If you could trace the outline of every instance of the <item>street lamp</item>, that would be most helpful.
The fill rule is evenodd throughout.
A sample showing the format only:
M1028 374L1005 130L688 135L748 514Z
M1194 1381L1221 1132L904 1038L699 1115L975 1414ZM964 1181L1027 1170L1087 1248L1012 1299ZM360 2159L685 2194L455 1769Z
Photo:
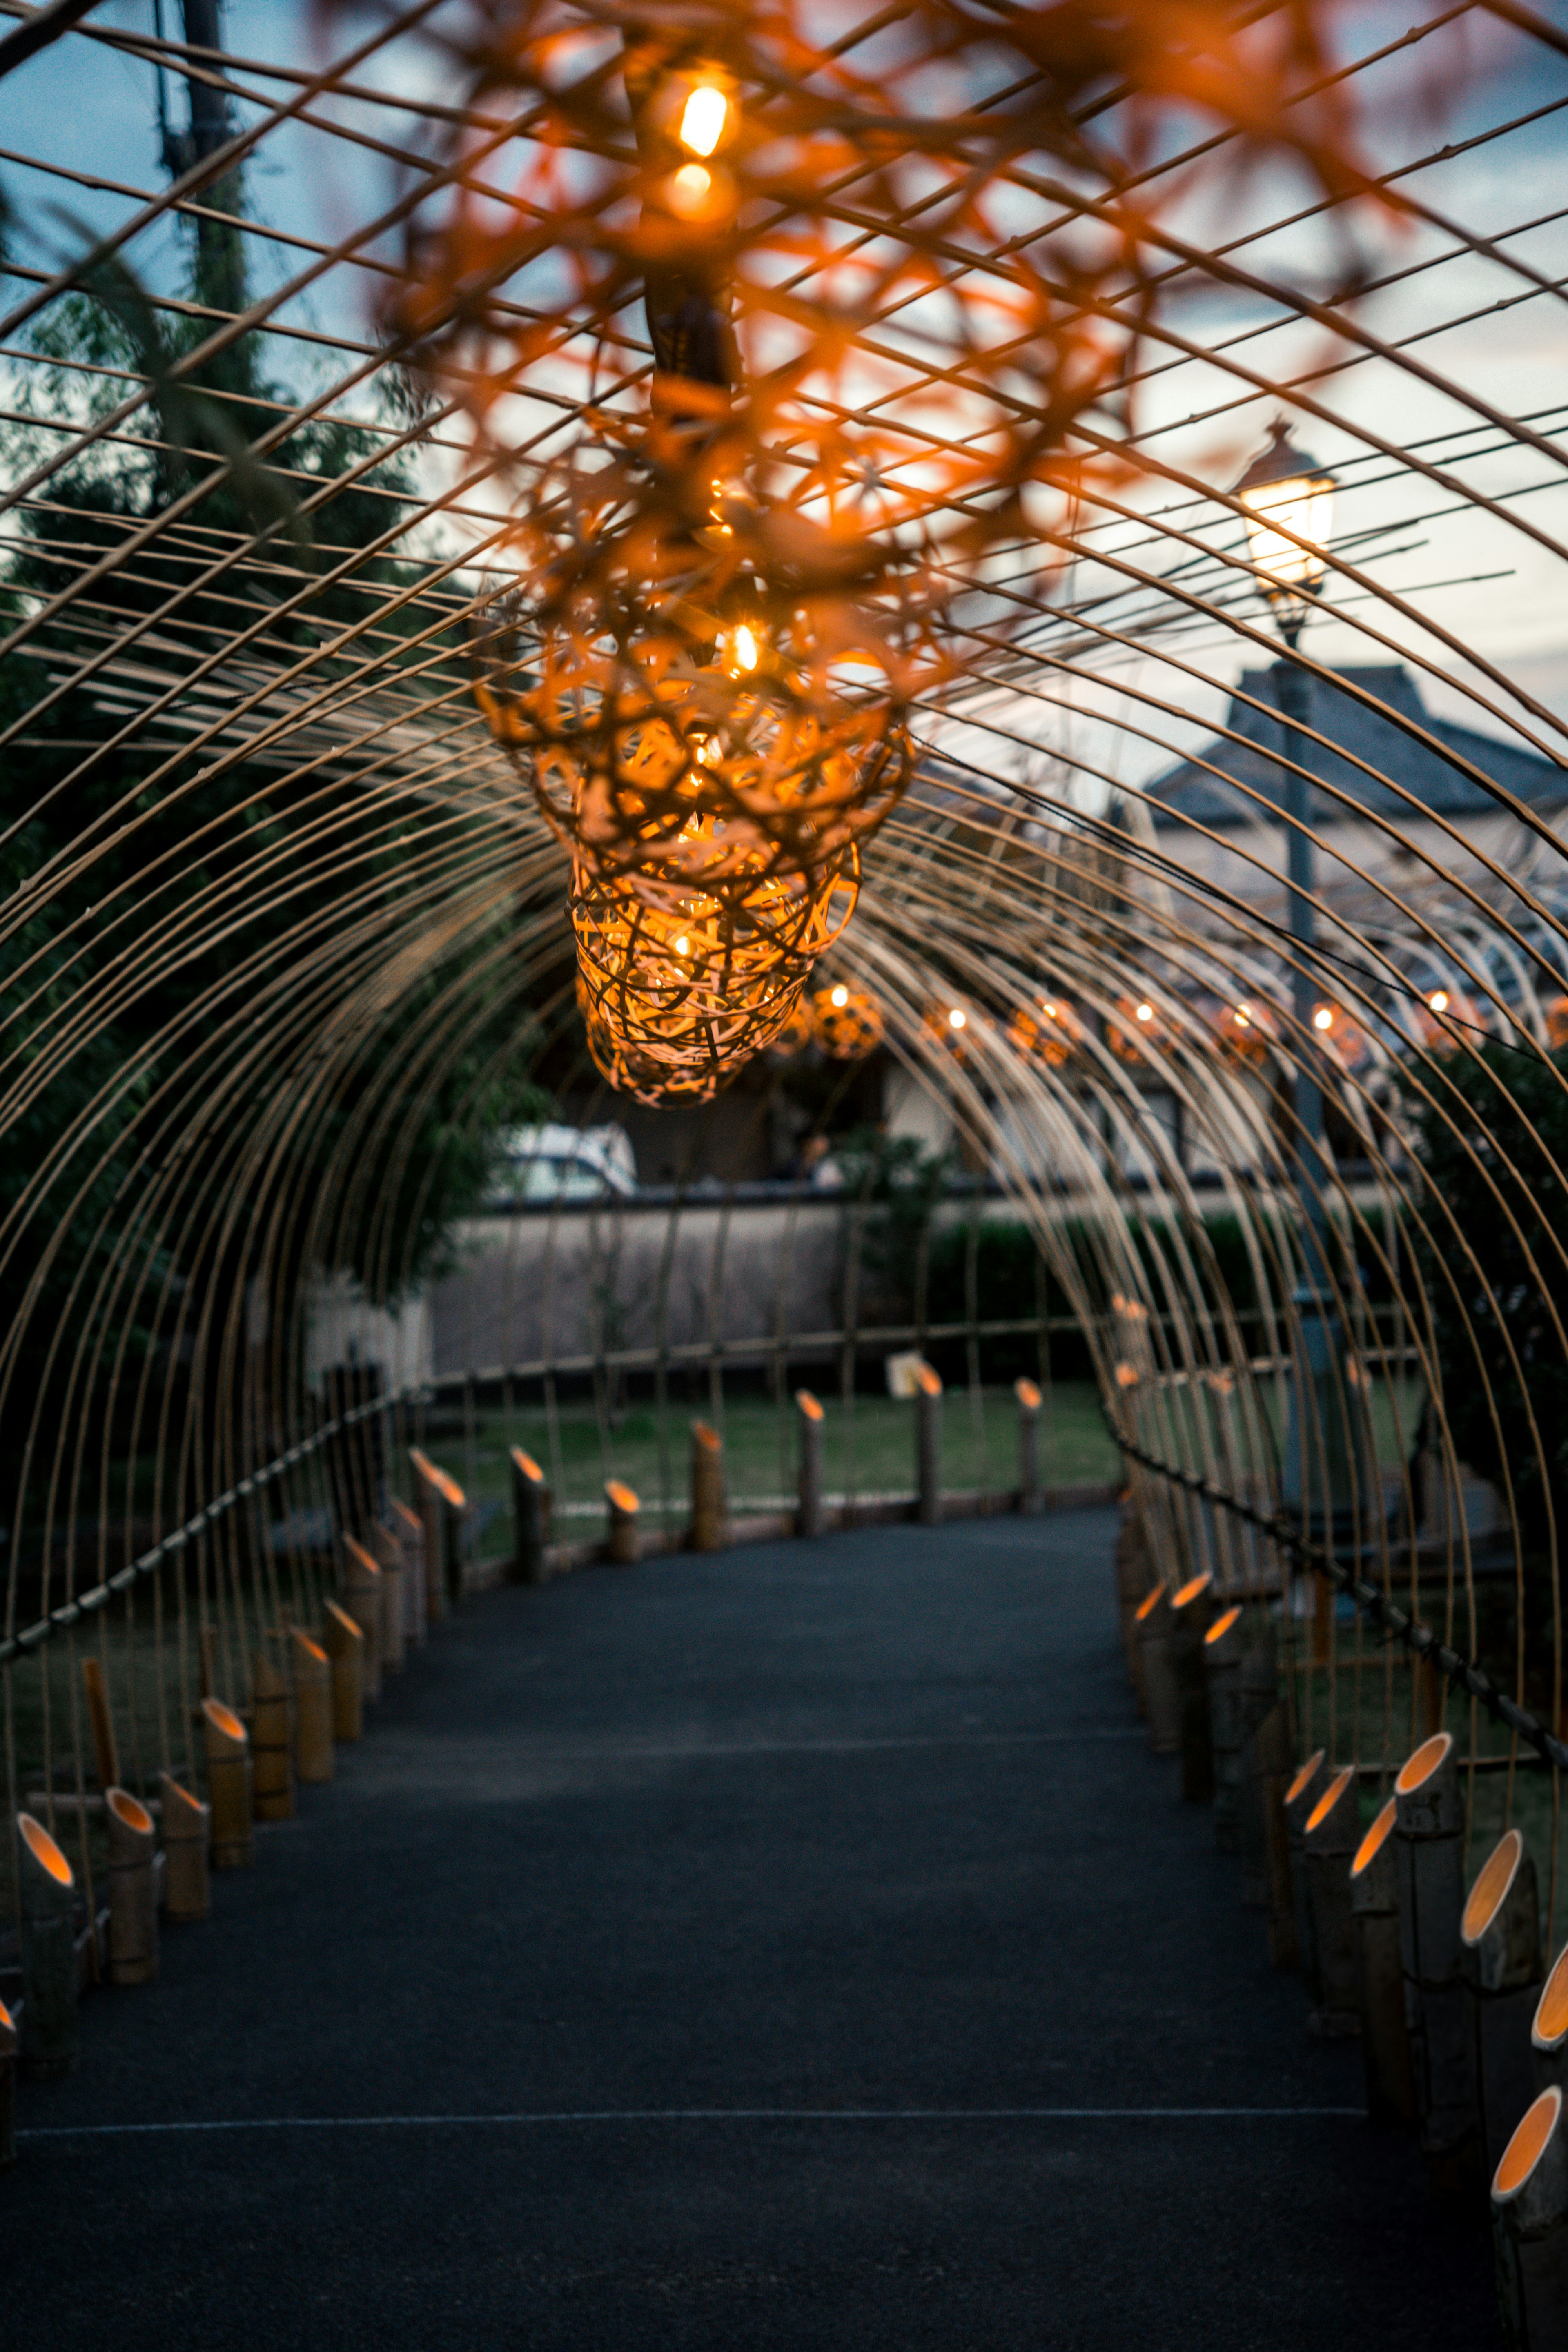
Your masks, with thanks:
M1291 442L1283 418L1269 426L1269 446L1246 468L1233 493L1244 509L1250 562L1287 652L1273 667L1272 682L1285 737L1281 813L1285 822L1288 925L1294 946L1291 982L1296 1044L1294 1093L1298 1186L1303 1210L1304 1279L1295 1291L1306 1381L1293 1390L1283 1473L1283 1498L1288 1508L1305 1509L1311 1533L1331 1546L1354 1537L1358 1500L1363 1511L1369 1500L1364 1436L1353 1402L1330 1274L1324 1100L1320 1067L1321 1008L1316 1005L1312 968L1315 950L1314 868L1310 780L1310 678L1295 658L1301 633L1315 608L1327 567L1335 486L1333 474ZM1318 1625L1316 1648L1326 1655L1327 1615Z

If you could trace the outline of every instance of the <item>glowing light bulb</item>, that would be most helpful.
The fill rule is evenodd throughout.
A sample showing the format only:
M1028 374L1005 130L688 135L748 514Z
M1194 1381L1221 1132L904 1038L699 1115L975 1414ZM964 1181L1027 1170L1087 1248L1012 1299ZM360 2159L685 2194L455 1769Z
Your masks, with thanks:
M1058 1019L1058 1007L1052 1003L1042 1000L1041 1010L1047 1019L1054 1020Z
M713 153L724 133L729 112L729 101L721 89L705 82L693 88L686 99L678 134L679 142L693 156L707 157Z
M757 634L750 625L743 623L736 625L728 637L727 663L732 674L745 674L754 671L760 664L762 649Z
M831 990L830 1002L835 1008L841 1009L847 1005L848 999L848 990L842 984L837 984Z
M962 1008L955 1007L951 1009L948 1017L950 1026L956 1031L961 1030L966 1026L966 1016Z
M679 955L684 957L690 953L690 942L688 935L680 935L674 942L675 952Z
M1235 1019L1237 1024L1243 1026L1249 1025L1251 1017L1250 1009L1246 1003L1237 1005L1235 1012Z
M1333 1027L1334 1016L1333 1009L1327 1005L1321 1005L1313 1012L1312 1020L1314 1028L1321 1033L1328 1033Z
M1449 1009L1449 996L1446 991L1440 989L1431 993L1427 1000L1431 1012L1441 1014Z
M711 174L700 164L689 163L674 172L668 184L670 204L676 212L688 218L699 217L708 206L713 185Z
M1148 1023L1153 1019L1153 1008L1148 1002L1140 1003L1136 1008L1135 1016L1140 1023Z

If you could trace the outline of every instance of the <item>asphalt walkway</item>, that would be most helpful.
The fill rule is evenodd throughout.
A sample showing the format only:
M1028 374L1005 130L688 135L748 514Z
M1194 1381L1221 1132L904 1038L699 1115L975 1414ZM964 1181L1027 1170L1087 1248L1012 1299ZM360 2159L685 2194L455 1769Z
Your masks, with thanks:
M1237 1871L1137 1728L1114 1640L1107 1513L880 1531L584 1573L546 1588L479 1595L392 1686L334 1785L305 1793L299 1822L259 1832L258 1867L218 1881L211 1922L166 1933L159 1981L87 2002L79 2075L23 2090L21 2162L0 2184L0 2342L41 2352L493 2347L728 2352L1100 2352L1121 2346L1213 2352L1489 2352L1498 2339L1485 2243L1432 2208L1411 2147L1360 2118L1358 2054L1307 2036L1299 1985L1268 1970L1259 1922L1238 1908Z

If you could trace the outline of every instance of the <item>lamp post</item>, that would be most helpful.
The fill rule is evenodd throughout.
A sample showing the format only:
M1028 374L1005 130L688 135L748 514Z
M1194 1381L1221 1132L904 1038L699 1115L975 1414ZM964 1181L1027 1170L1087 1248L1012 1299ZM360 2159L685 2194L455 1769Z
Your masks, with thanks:
M1342 1330L1331 1282L1327 1189L1330 1175L1311 965L1315 946L1314 865L1307 747L1301 730L1310 723L1310 681L1293 657L1325 574L1335 486L1333 475L1290 441L1286 422L1271 425L1269 446L1251 462L1234 490L1245 511L1250 562L1287 651L1274 666L1271 683L1283 724L1285 768L1281 808L1285 824L1288 926L1295 949L1291 982L1296 1045L1293 1094L1298 1188L1302 1206L1304 1278L1293 1294L1300 1331L1303 1378L1292 1391L1283 1474L1283 1501L1305 1518L1309 1534L1333 1548L1354 1538L1358 1498L1364 1510L1368 1496L1364 1433L1351 1401ZM1326 1617L1317 1628L1320 1655L1326 1650Z

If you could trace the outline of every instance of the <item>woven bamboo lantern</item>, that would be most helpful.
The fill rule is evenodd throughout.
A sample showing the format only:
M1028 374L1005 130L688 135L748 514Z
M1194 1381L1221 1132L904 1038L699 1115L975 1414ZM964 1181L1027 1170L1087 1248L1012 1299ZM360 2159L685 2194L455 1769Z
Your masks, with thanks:
M1231 1057L1244 1065L1256 1066L1266 1062L1278 1042L1278 1024L1270 1006L1254 998L1244 998L1219 1009L1213 1023L1223 1050Z
M811 1000L812 1034L818 1046L830 1059L851 1061L865 1059L882 1043L887 1024L879 1003L865 991L853 991L844 982L816 992Z
M1054 1068L1065 1066L1084 1039L1083 1024L1069 1005L1058 996L1042 997L1034 1007L1015 1009L1005 1032L1009 1042L1023 1055L1037 1057Z
M793 1010L787 1015L766 1050L770 1059L780 1062L794 1058L814 1043L815 1024L809 1003L803 998L797 998Z
M1146 1048L1152 1043L1166 1041L1166 1030L1157 1008L1150 998L1142 997L1120 999L1114 1020L1107 1025L1107 1039L1114 1055L1133 1066L1142 1063Z

